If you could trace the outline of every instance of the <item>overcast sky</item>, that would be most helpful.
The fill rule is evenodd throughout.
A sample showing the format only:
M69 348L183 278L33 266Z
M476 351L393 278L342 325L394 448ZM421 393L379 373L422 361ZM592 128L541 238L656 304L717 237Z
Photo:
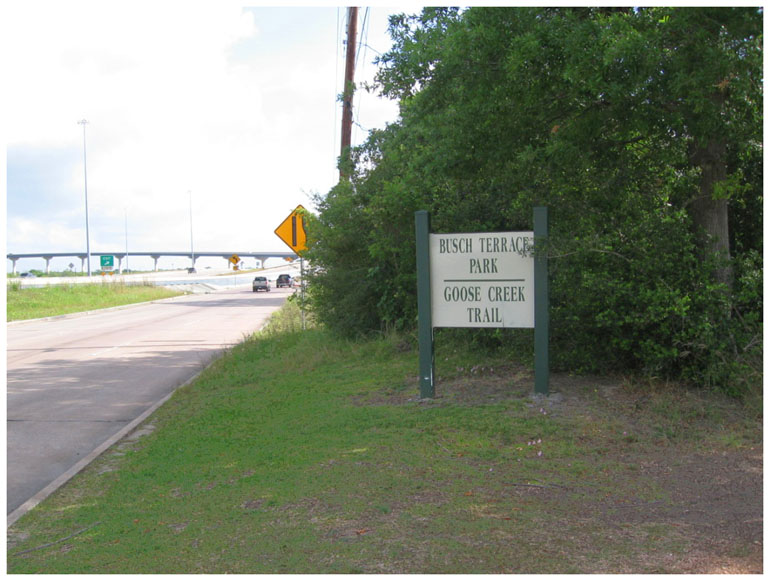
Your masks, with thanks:
M86 156L91 253L116 252L131 251L188 251L191 245L190 198L192 202L193 247L197 251L239 251L288 250L273 231L299 203L312 210L311 193L326 193L338 180L336 161L340 145L341 105L337 100L344 78L346 7L243 7L233 2L84 2L78 1L26 2L10 0L0 10L2 25L6 166L6 253L85 251L84 127L77 122L86 118ZM359 9L359 40L364 40L357 59L356 83L371 81L376 70L372 59L392 46L387 31L389 13L419 13L419 5L408 4ZM354 105L354 145L365 140L368 130L397 120L397 104L359 90ZM17 271L45 267L42 259L18 262ZM52 260L51 269L63 270L72 261L80 268L79 259ZM98 256L92 259L92 268L98 268ZM160 267L172 267L169 258ZM175 266L188 266L181 258Z

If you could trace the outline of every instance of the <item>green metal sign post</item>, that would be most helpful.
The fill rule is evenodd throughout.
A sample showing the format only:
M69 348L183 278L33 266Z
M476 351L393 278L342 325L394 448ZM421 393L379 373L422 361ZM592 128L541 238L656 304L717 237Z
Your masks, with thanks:
M431 306L431 288L429 246L430 220L428 211L421 210L415 213L418 302L418 335L419 357L419 376L420 398L435 398L434 377L435 367L433 333Z
M522 232L431 234L429 212L422 210L415 213L418 313L419 374L420 398L435 398L434 322L441 327L535 327L535 393L547 395L549 383L549 310L547 249L548 229L547 207L535 207L533 213L534 231Z
M535 248L535 271L534 275L535 295L535 392L541 394L548 395L549 389L549 304L547 242L548 236L548 207L535 207L533 212Z

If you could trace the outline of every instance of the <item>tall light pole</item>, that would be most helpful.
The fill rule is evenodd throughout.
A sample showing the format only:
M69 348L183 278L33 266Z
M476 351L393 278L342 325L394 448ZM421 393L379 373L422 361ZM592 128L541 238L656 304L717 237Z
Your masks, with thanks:
M91 277L91 266L90 243L88 211L87 182L86 148L86 124L89 122L85 118L76 123L83 125L83 138L84 160L84 178L85 200L86 222L86 232L87 254L87 261L88 269L87 267L88 276Z
M127 271L129 270L128 263L128 246L127 223L127 208L124 207L124 215L125 237L125 257L126 263L125 270Z
M191 192L192 191L188 190L189 200L190 225L191 249L191 268L194 268L195 261L194 257L193 244L193 233L192 210L192 201Z

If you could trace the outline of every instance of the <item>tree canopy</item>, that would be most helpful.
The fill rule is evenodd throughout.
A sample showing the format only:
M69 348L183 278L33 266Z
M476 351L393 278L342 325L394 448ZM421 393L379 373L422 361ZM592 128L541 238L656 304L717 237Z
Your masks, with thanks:
M629 369L726 386L761 360L762 144L762 9L753 8L427 8L418 16L391 16L392 49L380 57L377 87L384 96L400 101L400 119L354 150L351 178L317 200L319 216L312 226L313 300L321 321L348 335L390 327L412 330L415 324L414 210L429 209L435 232L531 230L532 205L549 205L551 218L552 353L557 366L575 370ZM508 338L497 332L495 340L504 345Z

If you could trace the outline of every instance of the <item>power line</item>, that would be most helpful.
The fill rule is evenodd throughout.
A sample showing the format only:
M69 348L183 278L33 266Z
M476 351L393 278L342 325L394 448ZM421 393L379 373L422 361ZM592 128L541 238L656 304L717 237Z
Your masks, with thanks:
M358 58L362 56L361 48L364 47L363 55L362 59L365 67L366 61L365 57L367 45L364 36L368 41L368 26L369 22L368 18L370 10L368 6L365 11L362 26L362 32L360 36L356 58L356 69L358 69ZM359 127L363 129L359 122L360 114L361 95L359 91L356 99L357 103L354 109L355 118L355 126Z
M337 145L337 139L339 123L338 118L338 112L337 97L339 94L338 88L339 74L339 61L340 53L339 48L341 44L340 23L340 8L337 6L337 15L336 19L337 29L335 41L335 79L333 104L334 110L334 122L332 131L333 139L333 143L332 152L335 157L338 150ZM334 172L336 178L336 168Z
M362 33L359 39L359 41L356 56L356 70L359 66L359 60L358 60L361 55L361 50L362 46L366 46L364 43L364 36L366 35L368 22L367 21L369 13L369 7L367 7L365 11L364 16L361 27Z
M362 46L371 51L375 53L379 56L382 56L383 53L380 52L375 49L369 45L365 43L364 43L361 45L358 46Z

